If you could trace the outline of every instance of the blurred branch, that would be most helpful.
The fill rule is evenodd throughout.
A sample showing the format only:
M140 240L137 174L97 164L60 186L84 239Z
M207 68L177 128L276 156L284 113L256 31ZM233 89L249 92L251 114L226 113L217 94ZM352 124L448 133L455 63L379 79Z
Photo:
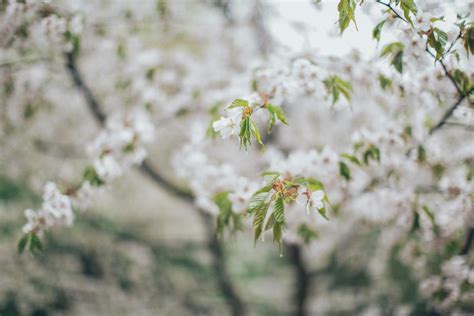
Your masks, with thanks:
M296 288L294 295L295 308L294 315L301 316L308 315L307 304L306 304L311 284L311 279L312 275L308 270L306 266L302 252L302 246L295 244L287 245L289 254L289 259L293 265L295 270Z
M228 274L225 263L225 255L223 247L221 243L217 238L213 222L211 215L198 207L198 214L202 220L207 233L208 244L208 248L212 255L213 259L213 264L215 268L219 286L226 301L232 312L232 315L238 316L246 314L246 309L244 303L235 289L231 279ZM76 57L71 53L66 53L66 67L72 78L75 85L82 93L90 110L95 118L102 127L105 124L106 116L79 72L76 63ZM139 168L142 173L147 176L157 185L172 195L179 198L194 207L194 197L192 193L177 186L165 178L155 169L154 169L149 161L145 159Z
M467 230L464 243L461 250L461 255L467 255L471 249L474 237L474 227L469 227Z
M251 24L254 28L259 50L262 55L266 57L270 51L271 47L272 41L271 37L265 25L263 13L263 6L260 0L255 0L255 2L252 16L251 17Z
M53 142L35 138L33 141L33 146L40 152L46 154L50 154L57 157L62 158L70 158L77 159L82 158L81 150L80 152L77 147L72 144L65 144Z
M231 0L214 0L214 5L219 8L222 12L227 21L232 24L234 21L233 22L233 17L230 8L230 4Z
M473 90L472 90L466 94L461 94L461 95L458 99L444 114L438 123L429 130L429 135L431 135L434 133L446 124L447 120L451 117L454 112L458 107L467 97Z
M66 66L73 80L75 85L80 91L83 95L89 108L92 112L94 117L98 122L101 126L105 124L106 116L104 112L103 112L95 98L89 88L84 82L77 68L74 54L70 53L66 53L66 62L67 60Z
M445 121L445 125L453 126L454 127L458 127L466 130L467 131L474 131L474 125L462 124L464 123L458 122L451 122L447 121L446 123Z

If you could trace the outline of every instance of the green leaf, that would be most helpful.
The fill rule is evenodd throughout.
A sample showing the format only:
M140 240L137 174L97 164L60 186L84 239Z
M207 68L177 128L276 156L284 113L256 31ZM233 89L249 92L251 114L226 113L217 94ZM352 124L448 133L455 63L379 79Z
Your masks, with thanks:
M339 23L340 34L342 34L349 25L351 21L353 22L357 30L357 24L355 18L356 1L354 0L340 0L337 7L339 14L338 25Z
M364 152L363 157L364 163L367 165L369 165L369 159L372 159L377 161L380 162L380 152L378 148L372 145Z
M216 204L219 208L219 213L217 216L216 221L217 225L216 232L218 236L222 235L226 227L230 227L232 232L238 231L242 227L241 218L241 214L237 213L232 210L232 204L228 198L228 192L222 192L215 195L213 199Z
M467 74L459 69L455 69L453 73L453 77L455 81L458 85L463 93L466 94L472 89L472 85L469 78Z
M24 234L20 240L19 241L17 247L17 251L19 255L21 255L26 247L28 243L30 238L30 234Z
M256 243L256 242L260 236L263 230L263 223L267 212L269 207L269 203L265 203L258 209L257 210L255 214L253 219L254 235L254 247Z
M241 99L238 99L234 100L228 108L243 107L245 107L249 105L248 101Z
M327 220L329 220L329 219L326 214L326 210L324 206L323 208L319 209L318 210L319 214L324 218Z
M64 35L67 41L69 41L72 46L71 54L74 56L77 56L80 50L81 45L81 41L79 36L69 31L65 31Z
M423 204L422 209L424 212L429 218L432 223L435 224L435 219L434 215L426 205L424 205Z
M253 195L252 196L249 201L247 207L247 212L250 213L251 213L260 208L265 202L269 196L270 193L268 191L266 192L258 192Z
M343 95L349 103L351 97L352 87L350 83L342 79L336 75L332 75L332 76L327 77L323 82L328 93L332 95L333 101L332 103L334 104L339 100L340 94L344 94Z
M250 122L250 126L251 132L254 137L257 141L261 147L264 147L264 145L262 141L261 142L261 137L257 126L255 122L251 119L249 117Z
M324 190L324 186L322 182L313 178L298 178L293 181L298 184L302 184L308 188L309 190L313 192L319 190Z
M87 181L93 186L100 186L106 183L102 180L97 173L94 167L92 166L87 166L85 169L83 176L83 180L86 181Z
M31 233L30 244L30 251L33 253L37 250L41 251L43 248L41 241L38 236L34 233Z
M306 224L301 224L298 228L298 234L303 240L306 244L310 243L313 240L318 238L320 236L319 235L316 231L311 228Z
M349 167L344 162L340 161L339 163L340 175L346 179L347 181L351 180L351 173Z
M280 172L274 171L265 171L260 174L262 176L280 176L281 174Z
M264 231L266 231L272 228L274 225L276 221L273 213L272 213L269 218L265 226Z
M251 143L250 136L251 138L250 123L250 119L251 118L247 117L242 119L240 127L240 131L239 135L240 141L240 146L245 148L246 150L248 147Z
M285 222L284 221L284 200L282 196L280 194L275 201L274 207L273 214L275 218L276 222L281 223Z
M421 163L426 162L426 151L423 145L419 145L418 148L417 160Z
M382 50L381 57L390 56L391 56L391 65L393 65L399 73L403 73L403 56L404 44L400 42L392 42L394 43L387 44Z
M464 45L468 58L470 53L471 54L474 55L474 24L470 26L472 27L467 28L463 37Z
M288 125L289 124L283 111L281 107L269 104L268 104L267 108L269 109L274 113L275 113L279 121L286 125Z
M276 121L276 114L272 111L268 110L269 116L269 123L267 133L270 134L273 127Z
M391 79L387 77L382 74L381 73L378 77L379 82L380 86L383 90L385 90L392 87L392 81Z
M381 31L386 21L387 20L384 20L382 21L376 25L372 32L372 37L378 42L380 41Z
M416 211L414 211L413 221L411 229L411 232L414 232L420 229L420 222L419 213Z
M282 246L282 240L283 228L283 224L278 222L277 222L273 225L273 241L278 243L279 244L280 254L281 256Z
M432 32L428 35L428 45L433 48L436 52L435 60L438 60L442 58L444 53L448 38L446 33L438 28L434 28Z
M411 14L413 14L415 17L417 13L417 8L415 3L414 0L400 0L400 6L404 14L405 19L413 26L413 22L411 18Z
M361 166L361 164L359 160L354 155L346 154L348 153L345 153L341 154L341 157L348 159L348 160L357 165Z
M281 107L270 104L267 104L266 107L269 114L269 120L268 133L270 133L275 123L276 119L277 119L282 123L288 126L288 122L286 117Z

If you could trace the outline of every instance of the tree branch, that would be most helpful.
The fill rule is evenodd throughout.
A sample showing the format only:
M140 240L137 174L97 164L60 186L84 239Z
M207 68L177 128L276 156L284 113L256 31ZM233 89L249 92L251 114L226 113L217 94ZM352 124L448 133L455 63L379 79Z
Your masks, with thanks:
M237 292L229 275L225 263L225 253L222 244L217 238L212 217L208 213L203 210L198 208L198 214L202 220L207 233L208 248L213 258L213 264L218 282L219 287L233 315L238 316L246 314L246 308L242 300ZM104 126L106 119L106 115L95 98L88 86L84 81L77 67L75 56L71 53L66 53L66 67L75 85L83 95L89 108L100 126ZM175 185L162 176L158 171L154 169L149 161L145 159L139 167L140 171L154 182L159 187L165 190L172 195L186 202L194 208L194 198L193 194Z
M304 316L308 315L307 306L307 300L310 288L311 282L311 275L306 266L302 252L302 249L300 245L292 244L287 246L288 251L289 255L289 258L295 269L296 289L294 296L295 308L294 315L300 316Z
M392 7L390 3L385 3L379 0L376 0L376 2L385 6L398 18L402 20L407 23L409 22L403 17Z
M466 93L464 93L456 81L447 68L443 60L443 59L447 53L451 52L451 51L455 44L461 37L461 32L449 47L447 51L443 53L443 55L439 61L442 67L445 74L453 84L456 90L460 96L456 102L447 110L438 123L429 130L429 135L431 135L445 125L447 121L452 115L457 108L463 101L466 98L474 91L474 87ZM470 250L474 236L474 227L469 227L466 232L466 238L464 244L462 248L461 253L463 255L467 254ZM390 4L385 3L379 0L376 0L376 2L386 6L399 18L407 23L409 22L399 15ZM426 51L434 58L436 63L436 56L426 46ZM413 148L406 153L409 154Z
M463 255L467 255L471 249L474 237L474 227L469 227L467 230L465 240L462 248L460 254Z
M461 94L461 95L458 99L444 114L437 124L430 129L429 131L429 135L431 135L441 128L447 121L452 115L457 108L464 100L473 90L467 94Z

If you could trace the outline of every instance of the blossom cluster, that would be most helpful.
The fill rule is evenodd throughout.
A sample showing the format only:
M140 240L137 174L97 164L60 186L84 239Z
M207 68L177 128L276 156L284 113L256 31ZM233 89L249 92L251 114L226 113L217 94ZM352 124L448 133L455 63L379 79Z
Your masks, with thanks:
M72 225L74 218L73 208L82 209L88 208L98 188L121 176L125 170L142 163L147 154L144 145L151 142L154 138L154 127L145 111L136 108L128 112L112 115L107 121L105 127L93 142L87 148L93 163L91 167L86 168L83 181L77 186L70 187L62 193L54 182L48 182L44 188L42 207L36 211L29 209L25 210L25 215L27 222L23 227L24 236L42 235L44 231L56 226L68 226ZM34 245L32 241L30 246Z

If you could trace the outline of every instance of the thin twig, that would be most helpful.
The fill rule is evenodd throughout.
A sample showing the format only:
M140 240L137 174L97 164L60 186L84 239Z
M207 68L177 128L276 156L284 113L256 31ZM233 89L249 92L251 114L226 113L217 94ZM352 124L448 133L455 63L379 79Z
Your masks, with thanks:
M208 248L212 255L214 265L219 287L231 311L232 315L238 316L246 314L246 307L236 290L227 270L225 262L225 253L222 245L215 233L214 224L210 215L202 209L198 208L198 213L203 222L207 232ZM106 119L106 115L95 98L88 86L84 81L78 70L75 56L71 53L66 53L66 67L73 80L75 85L82 93L90 110L95 118L102 127L105 123ZM165 178L154 168L148 160L144 160L139 168L142 173L150 178L158 186L174 196L179 198L194 207L194 196L189 192L177 186Z
M396 17L402 20L407 23L409 22L403 17L392 7L390 3L385 3L379 0L376 1L376 2L385 6L393 13L394 13Z
M470 92L467 94L462 94L458 99L444 114L437 124L432 127L429 131L429 135L431 135L441 128L447 121L452 115L453 113L464 100Z

